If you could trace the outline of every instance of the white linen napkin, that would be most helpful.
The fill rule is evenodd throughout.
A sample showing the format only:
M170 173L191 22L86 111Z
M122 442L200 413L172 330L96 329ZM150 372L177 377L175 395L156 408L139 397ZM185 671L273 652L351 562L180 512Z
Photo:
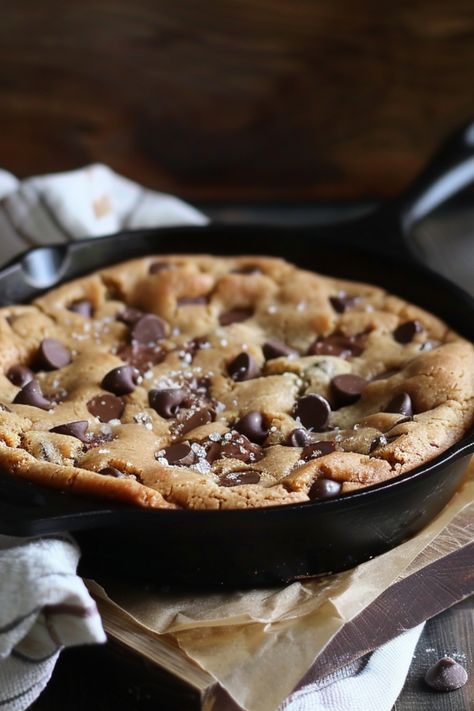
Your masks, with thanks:
M34 701L48 682L62 647L105 641L105 637L95 605L80 578L75 574L79 555L76 545L69 536L61 534L44 538L24 539L0 536L0 706L3 711L23 711ZM148 190L116 174L106 166L98 164L74 171L32 178L19 182L9 173L0 170L0 264L33 245L73 241L86 236L100 236L124 229L185 224L200 225L207 223L207 218L192 207L172 196ZM345 711L372 708L382 711L390 711L403 685L422 626L402 635L370 655L324 679L307 685L290 696L281 707L281 711Z

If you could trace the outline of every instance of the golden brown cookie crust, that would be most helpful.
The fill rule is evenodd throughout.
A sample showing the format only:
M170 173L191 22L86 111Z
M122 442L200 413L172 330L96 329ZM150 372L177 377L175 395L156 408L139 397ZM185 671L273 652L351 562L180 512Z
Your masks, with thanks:
M338 280L301 270L283 260L255 256L225 258L202 255L149 256L107 268L54 289L28 305L0 308L1 369L0 466L13 474L52 487L152 508L244 508L301 502L382 482L431 460L459 440L474 423L474 348L433 315L371 285ZM117 418L95 417L89 403L112 392L102 385L105 375L130 361L136 367L132 392L116 395L124 405ZM13 402L21 390L6 374L18 364L29 366L51 409ZM165 332L148 343L134 340L137 318L121 318L127 306L160 317ZM70 352L69 364L46 368L38 356L45 338L58 340ZM177 405L152 405L151 391L177 391L183 398ZM360 395L336 391L336 383L347 383L348 374L363 378ZM311 414L299 417L301 398L317 394L323 399ZM88 432L82 439L52 428L80 421ZM183 461L166 458L170 445L187 444ZM269 355L264 346L271 341L281 343L293 352ZM248 440L240 420L250 413L258 413ZM295 429L304 429L306 447L289 439ZM308 445L320 442L325 450L308 452ZM243 354L241 371L233 362Z

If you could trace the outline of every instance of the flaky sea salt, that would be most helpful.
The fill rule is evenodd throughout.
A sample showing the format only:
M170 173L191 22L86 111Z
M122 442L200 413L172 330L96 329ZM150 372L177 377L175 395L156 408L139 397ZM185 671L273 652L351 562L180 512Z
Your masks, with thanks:
M199 461L191 466L192 469L200 473L205 474L210 472L211 470L211 466L209 462L205 459L199 459Z
M222 435L220 433L216 432L211 432L208 437L209 437L210 440L214 442L218 442L222 439Z

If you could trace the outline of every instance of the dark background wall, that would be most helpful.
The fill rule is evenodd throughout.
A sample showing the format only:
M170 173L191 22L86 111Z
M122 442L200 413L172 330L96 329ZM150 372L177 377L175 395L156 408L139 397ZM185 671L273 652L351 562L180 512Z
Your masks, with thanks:
M474 114L474 6L471 0L357 0L91 0L20 2L3 3L0 20L0 165L21 176L76 167L97 160L149 186L177 192L189 199L352 199L387 196L401 190L446 131Z

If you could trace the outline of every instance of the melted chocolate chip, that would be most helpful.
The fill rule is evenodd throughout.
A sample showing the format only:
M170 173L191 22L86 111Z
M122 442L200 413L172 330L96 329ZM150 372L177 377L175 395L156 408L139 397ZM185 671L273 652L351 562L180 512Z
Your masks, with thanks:
M173 389L151 389L148 394L149 405L162 417L169 419L176 416L180 405L181 405L186 398L188 394L184 389L177 388Z
M406 344L411 342L416 335L424 330L422 325L419 321L415 320L411 320L403 323L398 326L393 332L393 336L396 341L402 344Z
M344 313L346 310L348 308L355 304L361 297L355 296L350 296L343 292L339 292L338 296L333 296L329 298L329 300L334 310L338 313Z
M141 373L143 373L153 366L163 361L166 355L166 351L159 345L147 346L135 341L130 344L124 344L118 349L117 354L121 359L127 362Z
M245 435L238 433L232 433L232 440L227 440L223 439L219 444L219 452L211 445L207 456L209 461L219 458L230 458L237 459L246 463L251 462L255 462L263 457L262 449L259 445L251 442ZM214 459L209 459L210 455Z
M206 337L197 337L192 339L182 346L177 348L177 350L182 350L193 355L199 350L204 349L210 348L210 344L211 345Z
M410 395L406 392L402 392L392 398L385 408L385 412L394 413L398 413L410 418L413 414L413 407Z
M331 479L319 478L312 485L308 493L308 495L311 500L318 499L327 499L338 495L341 490L341 484Z
M319 441L305 446L301 454L301 459L307 460L318 458L326 455L331 453L335 451L335 441Z
M76 313L84 317L89 318L92 316L93 310L93 303L89 300L84 299L80 300L76 300L71 303L68 308L69 311Z
M222 326L226 326L235 323L244 321L250 318L253 314L254 310L250 308L243 307L241 308L235 308L228 311L220 314L219 319L219 324Z
M294 410L294 416L300 420L304 427L317 431L323 430L327 427L331 410L329 403L324 397L316 394L309 394L299 398L296 403Z
M331 390L335 405L339 407L351 404L357 401L360 397L367 384L367 380L357 375L348 373L335 376L331 381Z
M176 443L164 449L164 456L170 465L189 466L195 462L196 457L190 445L185 443Z
M83 442L87 442L88 440L87 436L88 422L86 421L76 421L56 426L49 431L52 432L65 435L77 438Z
M309 442L309 436L306 430L302 428L296 428L290 432L285 443L287 446L300 447L305 447Z
M49 370L54 370L68 365L71 361L71 352L62 343L52 338L45 338L40 344L36 360L36 364L40 369Z
M214 417L214 411L209 408L204 408L194 413L190 418L183 421L180 433L185 434L198 427L209 423L213 421Z
M150 265L149 270L149 274L154 274L158 273L162 271L171 269L174 265L168 262L154 262Z
M294 355L298 355L298 352L282 342L277 340L270 340L263 344L262 349L265 359L269 360L281 357L286 357Z
M117 320L122 322L130 326L136 323L146 314L142 311L133 307L127 307L116 316Z
M338 357L345 359L358 356L363 352L363 348L356 342L356 336L346 336L338 334L333 334L326 337L316 339L310 347L308 351L308 355L326 355Z
M102 475L111 476L115 478L129 478L129 477L118 469L114 467L109 466L102 469L98 472L98 473Z
M136 386L136 381L139 374L137 370L129 365L116 367L108 372L103 379L101 385L102 388L117 395L124 395L133 392Z
M161 318L153 314L146 314L139 319L133 326L131 333L132 340L144 345L153 344L155 343L166 335L166 324Z
M387 438L384 434L380 434L374 438L371 444L369 449L369 453L371 453L380 446L385 446L388 442Z
M177 305L180 306L190 305L209 304L209 299L207 295L201 295L203 296L191 297L182 297L177 300Z
M260 480L260 473L255 470L246 470L242 471L238 471L230 472L221 477L218 485L228 487L249 484L257 484Z
M446 692L461 688L468 681L468 675L465 669L453 659L449 657L443 657L434 664L427 672L425 676L425 681L433 690Z
M18 387L23 387L35 377L32 370L26 366L21 364L16 364L9 369L6 375L9 380L13 384Z
M124 403L122 399L112 394L100 394L91 399L87 404L87 408L92 415L96 417L102 422L108 422L115 419L120 419L124 409Z
M234 426L236 430L247 437L252 442L260 444L265 440L268 434L268 431L265 427L262 414L257 411L251 411L242 417Z
M47 410L51 409L52 403L47 399L43 395L40 384L35 380L31 380L18 392L13 401L14 404L22 404L40 408L40 409Z
M251 275L261 274L262 273L261 269L257 266L253 265L246 265L248 266L243 266L232 270L231 272L232 274Z
M110 432L111 433L99 432L88 434L87 438L84 442L83 451L87 451L101 445L114 439L114 435Z
M234 381L244 381L252 379L258 376L259 372L257 364L252 356L246 352L242 352L228 365L227 369L230 376Z

